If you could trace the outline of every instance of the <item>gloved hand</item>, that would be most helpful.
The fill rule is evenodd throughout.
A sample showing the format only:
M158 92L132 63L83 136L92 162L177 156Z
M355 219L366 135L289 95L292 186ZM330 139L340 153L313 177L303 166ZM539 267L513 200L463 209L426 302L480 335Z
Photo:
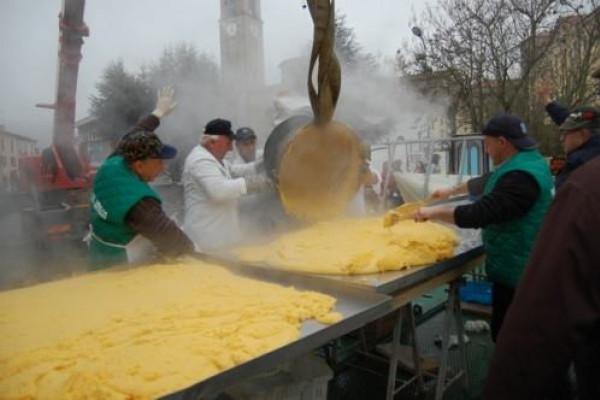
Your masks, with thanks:
M174 96L175 92L173 86L167 86L158 90L157 99L154 111L151 113L160 119L167 115L175 108L177 104L174 100Z
M266 175L254 175L245 177L244 178L246 182L246 190L248 194L265 192L270 190L275 187L273 183Z

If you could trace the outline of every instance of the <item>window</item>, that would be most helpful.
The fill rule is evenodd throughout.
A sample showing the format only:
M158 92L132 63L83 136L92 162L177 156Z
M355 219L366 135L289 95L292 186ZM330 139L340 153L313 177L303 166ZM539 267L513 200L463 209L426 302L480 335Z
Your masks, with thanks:
M15 157L11 157L11 166L14 168L16 168L16 164L18 164L16 162L17 158Z

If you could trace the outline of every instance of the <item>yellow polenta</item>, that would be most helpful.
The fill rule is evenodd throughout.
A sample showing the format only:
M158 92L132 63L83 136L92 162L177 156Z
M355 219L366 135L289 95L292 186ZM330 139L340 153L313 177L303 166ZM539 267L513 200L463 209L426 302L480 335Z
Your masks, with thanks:
M382 227L381 218L365 218L322 222L301 230L284 235L266 245L241 248L235 251L236 255L246 262L265 263L278 268L320 274L367 274L381 271L398 270L421 265L430 264L453 255L455 246L458 242L458 236L452 229L432 222L424 222L402 221L389 228Z
M334 322L342 316L332 312L335 298L315 292L302 292L295 289L239 277L220 267L195 261L172 265L161 265L122 271L106 271L27 288L0 293L0 399L151 399L184 388L212 375L288 343L299 337L302 321L312 317L325 322Z

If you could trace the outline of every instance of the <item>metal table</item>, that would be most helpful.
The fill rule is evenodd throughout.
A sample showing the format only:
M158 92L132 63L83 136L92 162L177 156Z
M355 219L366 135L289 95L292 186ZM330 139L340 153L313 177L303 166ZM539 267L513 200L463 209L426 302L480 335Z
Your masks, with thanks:
M308 290L317 291L334 297L338 300L334 311L342 312L344 318L339 322L332 325L324 325L312 320L304 322L301 329L301 337L297 340L263 355L212 376L187 388L163 397L163 399L204 399L217 394L232 385L242 380L268 371L281 363L319 347L334 339L344 335L361 327L365 324L386 314L391 310L391 299L387 296L340 283L332 282L313 276L300 276L272 269L260 268L250 268L246 265L219 257L204 256L203 260L223 265L239 275L264 281L272 282L286 286L293 286L300 290Z
M320 291L338 298L337 310L344 314L344 319L337 324L325 326L309 321L303 324L301 339L250 361L220 373L184 390L165 397L165 399L198 399L217 393L236 382L268 370L278 363L309 351L359 328L391 312L396 313L392 356L390 362L387 399L391 400L404 386L396 389L396 374L398 363L397 353L403 319L407 318L412 337L416 339L415 325L412 316L412 300L444 284L450 284L448 305L446 309L446 328L444 334L441 361L445 365L448 355L449 327L453 320L459 332L459 345L466 372L465 347L462 341L462 322L457 280L467 273L483 263L484 253L478 230L459 230L462 240L453 257L433 264L399 271L392 271L360 276L312 275L277 269L265 264L248 264L232 259L229 255L215 254L204 256L210 261L225 265L243 275L286 285L292 285L299 289ZM437 378L436 399L441 399L446 388L458 378L468 376L467 372L446 383L446 366L442 365ZM413 360L416 372L414 379L423 387L423 373L420 368L418 343L413 339Z
M441 399L446 388L459 378L463 378L465 387L469 387L466 349L463 340L463 325L458 292L461 276L483 264L484 254L479 231L468 229L457 229L462 240L453 257L433 264L397 271L389 271L376 274L351 276L331 275L319 275L320 278L333 284L339 284L345 287L352 287L390 296L392 300L391 312L395 312L395 323L389 372L387 400L390 400L409 383L416 380L423 390L423 373L419 365L419 351L416 339L416 330L412 310L412 300L444 284L450 284L444 329L440 368L437 378L436 399ZM396 388L396 376L401 328L405 318L413 341L413 361L416 373L409 381ZM463 370L455 375L452 379L446 381L449 348L448 345L452 324L454 324L459 343L460 356ZM249 265L258 270L272 270L273 267L262 265ZM289 275L308 276L297 272L288 271Z
M484 252L478 230L459 230L462 240L453 257L434 264L405 270L362 276L324 276L330 281L343 283L349 286L369 289L376 293L386 294L392 297L392 308L395 313L395 320L388 379L387 400L392 400L396 394L413 382L417 382L419 391L424 391L424 374L420 366L419 349L412 309L412 300L444 284L450 284L444 328L439 372L437 378L435 399L441 400L446 389L458 379L463 379L464 388L469 388L468 373L468 363L463 335L464 334L459 294L460 278L466 273L483 264ZM412 340L412 359L416 374L409 381L400 382L400 387L397 387L397 370L399 362L400 340L402 324L406 319ZM459 344L459 350L462 370L447 381L447 363L449 351L449 341L452 323L454 324Z

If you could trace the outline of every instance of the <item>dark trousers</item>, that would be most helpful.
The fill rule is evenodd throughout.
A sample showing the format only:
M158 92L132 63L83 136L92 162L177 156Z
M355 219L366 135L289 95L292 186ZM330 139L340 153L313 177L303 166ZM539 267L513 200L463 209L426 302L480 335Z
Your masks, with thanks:
M492 290L492 309L491 332L492 338L495 343L507 312L512 302L515 293L515 289L499 283L493 283Z

